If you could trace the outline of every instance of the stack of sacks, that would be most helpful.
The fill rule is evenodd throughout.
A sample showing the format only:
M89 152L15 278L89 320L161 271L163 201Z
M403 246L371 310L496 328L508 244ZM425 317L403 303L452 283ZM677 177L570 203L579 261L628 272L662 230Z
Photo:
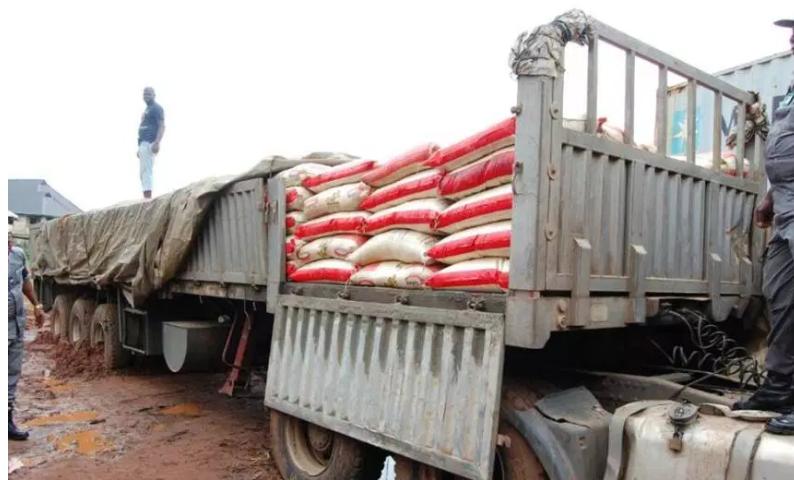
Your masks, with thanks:
M515 118L510 118L486 130L442 150L428 166L446 170L444 178L439 182L438 195L448 201L454 202L439 215L434 226L437 231L449 235L438 242L428 251L428 256L435 261L450 265L431 276L426 282L426 286L435 289L446 289L492 291L502 291L508 288L512 208L512 182L514 166Z
M502 291L508 287L511 216L512 212L512 181L514 166L515 118L510 118L460 142L443 149L434 144L422 145L380 165L372 161L357 160L305 176L300 183L301 189L288 194L288 230L295 235L288 238L287 250L290 281L350 283L355 285L400 288L423 288L492 291Z
M287 276L293 282L346 283L356 267L344 259L367 240L361 233L368 213L360 211L360 205L370 194L371 188L360 180L364 175L376 166L373 160L355 160L303 176L300 187L288 187L286 203L291 212L287 214L287 232L294 234L287 238L285 249L287 257ZM286 174L286 178L296 178L298 174Z
M431 261L426 252L438 241L432 234L435 221L448 204L437 197L437 188L443 176L443 170L431 169L426 163L440 151L436 144L426 144L411 150L387 162L365 175L363 180L375 189L361 204L361 208L373 212L364 223L363 232L373 237L349 256L348 260L360 268L350 279L352 284L357 285L404 288L422 288L426 279L439 269L428 265Z

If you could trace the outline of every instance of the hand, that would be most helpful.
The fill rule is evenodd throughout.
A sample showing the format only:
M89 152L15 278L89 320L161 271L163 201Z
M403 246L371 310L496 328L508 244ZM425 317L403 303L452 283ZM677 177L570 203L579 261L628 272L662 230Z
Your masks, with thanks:
M44 321L44 313L42 305L39 304L34 307L34 311L35 321L36 326L40 328L43 325Z
M773 204L769 195L766 195L754 212L754 218L756 225L760 228L767 228L771 226L774 216Z
M727 138L726 141L726 145L730 148L734 148L736 145L736 133L730 133Z
M159 151L160 147L159 142L151 144L151 148L152 152L156 154L160 152Z

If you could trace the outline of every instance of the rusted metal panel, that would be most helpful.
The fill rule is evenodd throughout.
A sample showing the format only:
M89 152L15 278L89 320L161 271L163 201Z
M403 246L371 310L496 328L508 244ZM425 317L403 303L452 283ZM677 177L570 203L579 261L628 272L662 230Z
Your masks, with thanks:
M264 287L266 283L267 263L265 258L267 235L266 215L264 206L265 188L265 179L253 179L237 183L219 196L207 217L182 271L176 279L200 282L210 282L222 285L232 284Z
M282 295L279 299L272 342L265 401L267 406L394 452L473 479L488 479L491 475L498 418L504 349L504 315L471 311L457 311Z

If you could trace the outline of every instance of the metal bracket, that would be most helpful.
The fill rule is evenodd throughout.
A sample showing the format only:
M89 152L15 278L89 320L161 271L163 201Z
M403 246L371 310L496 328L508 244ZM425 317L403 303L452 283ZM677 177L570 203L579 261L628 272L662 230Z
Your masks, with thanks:
M647 316L646 305L647 261L647 252L643 245L630 245L629 260L629 289L630 307L631 309L628 323L644 323Z
M722 306L721 297L721 283L722 261L721 257L715 253L710 253L707 259L707 277L710 306L709 312L712 318L716 321L722 321L726 319L729 312Z
M574 265L571 298L571 304L569 309L568 324L571 327L586 326L590 320L590 279L592 248L589 240L581 238L574 238Z

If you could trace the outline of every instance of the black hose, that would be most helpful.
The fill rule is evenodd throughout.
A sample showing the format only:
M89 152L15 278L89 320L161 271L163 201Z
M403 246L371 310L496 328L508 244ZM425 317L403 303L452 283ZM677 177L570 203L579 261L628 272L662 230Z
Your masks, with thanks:
M650 341L666 358L672 367L686 368L704 372L708 376L695 381L699 382L717 374L737 378L742 388L750 386L757 387L762 384L765 376L763 367L750 354L715 323L707 318L705 314L688 308L681 308L674 310L667 310L663 313L678 320L688 328L691 346L675 345L669 353L653 340Z

